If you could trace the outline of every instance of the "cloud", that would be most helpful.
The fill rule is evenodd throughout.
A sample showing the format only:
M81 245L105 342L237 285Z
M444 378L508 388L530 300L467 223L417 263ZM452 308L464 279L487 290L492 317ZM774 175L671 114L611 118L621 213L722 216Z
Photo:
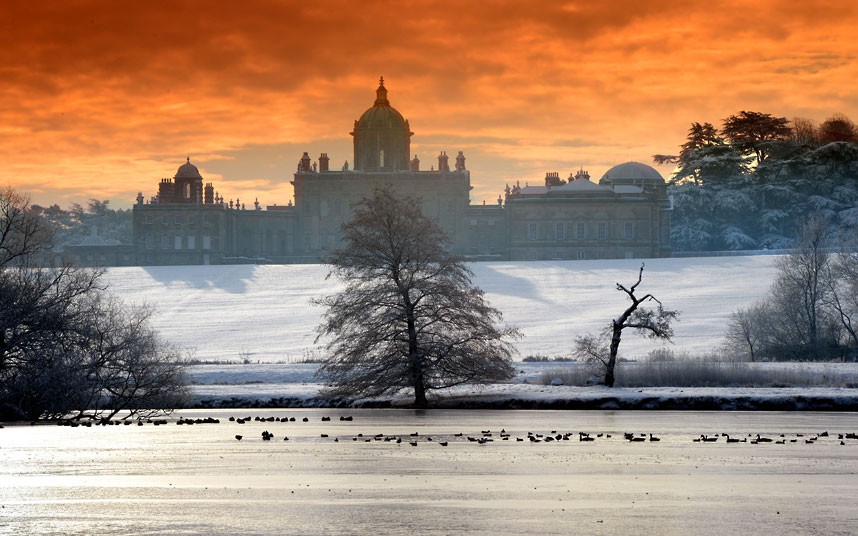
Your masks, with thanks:
M542 177L546 166L570 162L595 168L629 160L648 161L650 154L672 152L682 141L692 120L714 122L742 109L821 120L837 111L858 119L853 87L858 75L858 43L853 37L858 15L850 3L765 1L758 2L576 1L530 3L498 0L463 4L428 0L400 2L287 2L260 0L238 3L214 3L198 0L132 4L79 0L36 4L9 2L0 5L0 158L5 163L0 181L60 201L109 196L127 203L140 191L153 193L158 177L171 175L187 153L231 189L247 188L254 195L269 186L277 196L290 195L288 179L302 151L328 151L334 163L351 159L351 124L372 103L378 76L385 75L392 103L412 122L414 148L429 161L437 150L467 149L476 192L498 190L509 175Z

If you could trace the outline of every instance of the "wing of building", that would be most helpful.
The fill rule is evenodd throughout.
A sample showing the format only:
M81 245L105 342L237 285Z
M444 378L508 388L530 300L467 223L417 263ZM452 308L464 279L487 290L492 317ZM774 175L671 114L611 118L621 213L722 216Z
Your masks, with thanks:
M420 198L423 212L438 222L448 235L453 251L475 260L524 260L669 257L670 208L664 179L649 165L631 162L614 166L596 184L583 169L565 181L555 172L547 174L543 185L506 187L505 194L494 205L470 205L470 175L462 150L452 160L443 150L427 171L410 151L412 132L408 120L389 103L388 91L381 78L374 103L355 121L351 134L354 145L353 168L331 169L329 156L324 152L314 162L306 151L298 161L293 180L295 204L262 207L258 201L225 200L187 158L172 178L161 179L157 194L146 201L140 193L133 211L133 247L138 264L148 265L317 262L341 243L341 225L351 218L351 207L379 185L390 185L402 193Z

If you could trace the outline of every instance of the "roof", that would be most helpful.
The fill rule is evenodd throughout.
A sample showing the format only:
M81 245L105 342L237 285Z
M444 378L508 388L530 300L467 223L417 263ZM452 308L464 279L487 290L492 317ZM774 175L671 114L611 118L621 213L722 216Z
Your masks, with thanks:
M615 166L609 169L602 177L599 181L632 180L640 181L643 180L650 180L664 182L663 178L658 171L648 165L637 162L627 162Z
M567 193L603 193L610 192L609 188L594 183L586 179L576 179L563 185L552 187L550 192Z
M401 113L391 106L387 96L387 90L384 85L384 81L382 76L377 92L377 97L373 106L365 111L357 122L360 128L386 128L393 127L406 128L406 122Z
M186 163L180 166L177 171L175 178L202 178L197 167L191 163L188 156Z

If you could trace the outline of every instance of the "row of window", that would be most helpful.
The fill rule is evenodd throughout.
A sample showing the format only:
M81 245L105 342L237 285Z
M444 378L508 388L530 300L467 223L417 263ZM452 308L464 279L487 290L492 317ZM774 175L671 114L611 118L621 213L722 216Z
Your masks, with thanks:
M555 222L553 226L554 228L554 240L561 241L573 238L572 231L574 231L574 239L579 240L586 240L590 238L589 234L590 232L588 224L584 223L570 224L563 222ZM532 222L528 224L528 239L533 241L540 240L542 236L541 231L542 224L538 222ZM596 225L594 238L598 240L607 240L609 237L609 225L605 222L599 222ZM623 238L627 240L632 240L636 238L636 227L634 222L625 222L623 228ZM547 224L550 230L551 224Z
M162 234L160 237L160 250L184 250L193 250L197 249L197 237L194 235L178 235ZM156 235L152 233L147 233L145 238L146 244L146 249L156 249ZM208 235L202 235L201 245L203 250L208 250L212 249L212 238Z
M172 223L175 225L181 225L186 223L190 225L196 224L197 220L196 216L191 214L186 216L178 215L174 215L172 218ZM167 215L163 215L161 218L161 224L167 227L171 223L171 217ZM144 224L152 225L156 220L153 215L146 215L144 218ZM205 214L202 217L202 222L204 225L208 225L212 223L211 215Z

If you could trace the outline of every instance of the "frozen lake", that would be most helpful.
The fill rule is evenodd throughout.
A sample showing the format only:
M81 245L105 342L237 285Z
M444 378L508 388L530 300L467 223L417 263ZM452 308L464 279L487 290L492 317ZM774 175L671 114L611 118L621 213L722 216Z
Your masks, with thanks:
M0 534L195 534L199 533L286 534L753 534L853 534L858 523L858 439L838 439L838 433L858 432L858 414L849 413L520 411L308 410L182 411L165 425L69 427L14 425L0 430ZM715 443L695 442L695 437L725 433L748 441L729 444L721 435ZM176 425L176 418L220 418L220 424ZM660 441L628 442L623 432L654 434ZM229 422L228 417L277 417L281 422ZM774 440L770 443L751 444L757 434ZM588 432L594 441L580 442L578 432ZM569 440L544 440L570 432ZM271 441L261 440L265 429L275 435ZM528 440L528 432L542 435L539 442ZM826 430L831 435L807 442Z

